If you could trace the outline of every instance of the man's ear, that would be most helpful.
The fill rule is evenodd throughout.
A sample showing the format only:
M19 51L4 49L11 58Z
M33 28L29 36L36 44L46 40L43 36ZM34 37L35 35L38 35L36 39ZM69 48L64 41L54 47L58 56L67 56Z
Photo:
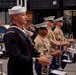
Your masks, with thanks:
M38 29L38 32L41 32L41 29Z
M17 17L16 14L15 16L14 14L13 17L16 21Z

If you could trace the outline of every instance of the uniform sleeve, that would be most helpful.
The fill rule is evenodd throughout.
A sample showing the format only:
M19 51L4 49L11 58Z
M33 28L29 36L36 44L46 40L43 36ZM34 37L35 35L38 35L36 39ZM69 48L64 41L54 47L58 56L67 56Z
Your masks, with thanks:
M4 38L5 45L8 57L12 57L13 59L18 60L25 63L26 62L32 62L32 57L27 56L22 54L21 51L21 47L19 43L19 39L17 34L13 33L9 33L5 35Z

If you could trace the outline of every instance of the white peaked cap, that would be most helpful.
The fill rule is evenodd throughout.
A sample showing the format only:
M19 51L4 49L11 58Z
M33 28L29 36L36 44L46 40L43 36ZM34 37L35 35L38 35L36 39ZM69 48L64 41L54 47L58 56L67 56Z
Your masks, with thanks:
M43 27L47 28L47 23L49 22L44 22L42 23L34 25L37 27L35 28L43 28L41 27L45 28Z
M61 21L63 21L63 17L60 17L56 19L55 18L54 22Z
M54 20L55 16L47 16L49 17L45 17L44 20L46 21L50 20Z
M19 6L15 6L10 9L8 9L9 15L18 14L24 12L26 12L26 8L24 7Z

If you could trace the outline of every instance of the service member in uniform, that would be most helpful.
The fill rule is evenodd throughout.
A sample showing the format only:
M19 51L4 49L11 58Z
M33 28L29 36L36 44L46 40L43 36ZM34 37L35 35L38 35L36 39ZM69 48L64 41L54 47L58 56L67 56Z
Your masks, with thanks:
M60 29L63 24L63 17L61 17L54 20L54 21L56 25L56 27L54 31L54 33L57 41L58 40L63 40L64 39L62 30Z
M47 25L48 33L46 37L48 38L52 46L55 45L60 45L60 42L56 40L55 36L52 30L52 28L54 25L54 17L56 16L48 16L50 17L45 17L44 20L48 22Z
M65 46L66 46L66 49L70 44L70 42L74 41L69 39L68 40L64 37L63 30L62 32L61 28L63 25L63 17L61 17L54 20L54 21L56 25L56 27L54 31L54 32L56 39L57 40L61 42L61 46L62 44ZM62 68L64 68L66 64L64 63L62 63ZM62 45L61 47L62 52L64 52L64 48ZM62 56L62 59L64 59L64 56ZM67 49L65 50L68 52L69 52ZM67 59L66 57L65 59Z
M46 37L48 38L51 44L53 43L54 45L56 40L53 33L52 28L54 25L54 21L53 21L55 16L47 16L49 17L45 17L44 19L47 23L48 21L47 25L48 33Z
M47 26L47 22L45 22L43 23L37 24L35 25L37 29L38 33L38 34L34 41L35 43L35 48L39 51L37 52L43 53L44 49L48 50L49 52L50 50L50 45L49 41L46 37L47 33L48 33Z
M41 55L48 55L46 54L52 55L50 42L49 41L46 37L47 33L48 33L47 26L47 22L42 22L44 23L37 24L35 25L37 29L38 33L38 34L34 41L35 43L35 47L38 51L39 53L40 51ZM38 75L42 75L40 74L45 72L42 70L43 66L41 69L41 65L37 64L36 65L36 70ZM51 62L51 57L50 60ZM50 66L49 65L49 67L50 67ZM49 69L50 71L50 68Z
M58 18L53 21L55 22L56 26L55 30L54 30L54 33L57 40L66 41L67 40L67 42L73 42L74 40L73 39L68 39L68 40L64 37L63 31L61 29L62 26L63 26L63 17ZM68 44L68 43L67 43Z
M62 46L67 46L65 45L69 46L69 45L72 40L68 39L68 40L64 37L63 30L62 32L61 28L63 25L63 17L61 17L54 20L54 21L56 25L56 27L54 31L55 37L57 41L60 41Z
M33 69L32 65L33 67L33 62L37 62L41 64L50 64L50 60L44 56L41 57L37 57L38 56L39 56L40 53L33 47L33 43L32 42L28 36L26 31L24 31L23 26L23 25L27 23L27 20L26 11L25 7L17 6L15 6L10 9L9 10L9 15L10 15L12 20L12 24L10 28L7 30L5 35L4 36L4 40L7 53L7 54L9 58L8 63L8 68L7 66L8 70L7 68L8 74L6 75L33 75ZM37 58L35 58L36 56Z

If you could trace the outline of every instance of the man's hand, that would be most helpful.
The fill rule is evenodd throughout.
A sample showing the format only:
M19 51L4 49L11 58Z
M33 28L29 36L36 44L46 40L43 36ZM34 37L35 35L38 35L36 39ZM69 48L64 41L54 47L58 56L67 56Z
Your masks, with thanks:
M64 42L60 43L64 46L67 45L67 46L71 44L70 43L66 41L67 42Z
M67 40L71 43L75 41L74 39L69 39Z
M47 57L43 56L40 57L36 59L38 59L38 63L42 64L43 65L50 65L51 64L51 60Z

